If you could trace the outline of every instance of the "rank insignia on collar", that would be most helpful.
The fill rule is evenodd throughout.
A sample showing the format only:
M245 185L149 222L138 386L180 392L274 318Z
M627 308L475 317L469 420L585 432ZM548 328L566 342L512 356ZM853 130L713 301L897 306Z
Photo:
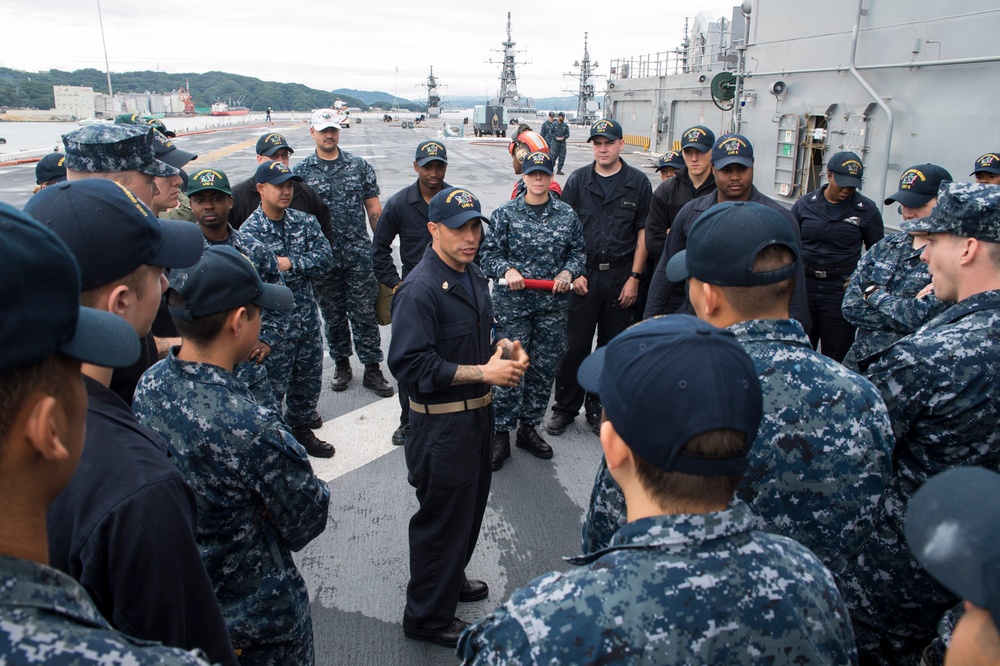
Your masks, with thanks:
M445 281L441 285L443 290L448 290L449 286L449 282Z

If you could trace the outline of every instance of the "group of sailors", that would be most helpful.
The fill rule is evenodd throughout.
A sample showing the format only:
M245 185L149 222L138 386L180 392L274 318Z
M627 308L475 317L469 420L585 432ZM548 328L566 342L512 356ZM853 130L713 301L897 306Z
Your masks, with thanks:
M317 438L324 334L335 369L333 391L350 387L354 351L365 368L362 384L384 398L397 393L383 375L376 302L390 300L393 331L387 359L402 407L392 443L405 446L408 477L420 504L409 525L410 575L402 627L406 636L455 648L464 663L1000 663L1000 578L995 577L1000 506L997 374L1000 364L1000 156L990 153L975 160L975 183L956 183L942 167L927 163L907 169L887 204L899 203L904 230L886 237L877 205L860 193L865 167L855 153L839 152L828 159L826 182L788 210L753 187L754 150L749 138L696 126L681 133L681 149L659 160L660 184L624 161L622 125L604 118L588 129L593 161L557 184L569 127L517 128L509 148L519 181L509 200L487 216L474 192L446 183L448 151L441 141L421 141L414 153L415 182L382 203L372 165L340 148L337 113L323 108L310 118L316 151L290 169L291 146L276 132L259 138L255 175L234 187L220 169L181 170L197 157L136 117L67 134L65 155L38 163L39 190L22 211L0 206L10 284L3 299L0 438L4 545L0 557L0 651L16 662L44 652L49 663L78 663L113 653L144 663L313 664L309 597L291 556L326 529L330 493L307 458L334 456L334 446ZM574 571L542 575L474 625L457 617L457 604L488 598L489 584L465 575L481 529L492 478L517 447L542 460L556 455L545 437L564 434L581 410L603 447ZM398 237L402 266L391 258Z

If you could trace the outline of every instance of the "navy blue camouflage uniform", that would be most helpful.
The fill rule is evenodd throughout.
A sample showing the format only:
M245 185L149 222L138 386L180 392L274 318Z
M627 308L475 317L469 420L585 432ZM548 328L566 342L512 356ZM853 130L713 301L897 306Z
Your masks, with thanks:
M313 664L313 638L308 592L291 556L326 529L330 489L314 475L306 452L289 432L276 413L256 403L245 384L233 374L215 365L178 360L174 350L145 373L137 387L134 408L141 422L167 439L175 460L197 496L199 517L198 543L242 666L253 664Z
M876 204L856 191L844 202L833 204L826 199L824 192L830 185L825 185L815 191L804 195L792 206L791 213L800 225L806 290L812 325L809 338L813 346L838 362L843 360L854 340L855 328L841 312L847 282L857 266L863 244L865 249L871 249L884 235L883 221Z
M4 663L15 664L43 663L52 666L69 666L127 664L138 666L205 666L209 663L201 652L189 652L130 637L113 629L99 613L83 588L69 576L53 568L27 560L0 556L0 634L0 658Z
M276 256L289 257L293 268L283 274L286 286L293 291L294 301L292 309L279 315L287 320L288 324L284 337L264 361L277 404L284 400L286 407L284 418L290 428L304 426L319 418L317 406L322 387L322 343L320 337L320 324L312 280L327 273L332 261L330 247L314 216L290 208L285 210L282 221L271 221L259 207L239 230L258 239Z
M1000 371L1000 291L986 291L959 301L912 334L891 345L868 369L868 376L881 391L886 402L897 442L893 454L894 472L879 503L873 531L844 577L843 595L853 616L860 651L881 663L915 663L923 647L935 638L935 627L941 616L959 600L937 582L911 555L904 536L904 514L913 493L929 478L954 466L979 466L995 470L1000 469L1000 396L996 384Z
M453 620L460 590L466 579L464 572L477 542L490 489L494 418L492 404L478 409L438 415L411 410L405 450L409 484L415 488L419 507L409 522L410 577L403 623L407 631L430 634L449 626ZM429 246L422 260L402 283L392 302L393 330L387 362L396 380L406 384L409 397L421 406L483 397L491 388L484 383L452 385L458 365L482 365L491 358L493 341L504 337L495 320L486 277L474 263L466 267L474 294L469 294L460 273L448 267Z
M285 284L278 266L274 253L249 233L240 231L229 225L227 240L215 241L205 238L205 250L214 245L227 245L233 247L250 260L263 282L281 285ZM247 385L257 402L279 413L281 409L269 380L265 364L252 361L245 361L236 367L236 375ZM284 313L265 309L261 311L261 331L258 339L273 350L286 336L288 325Z
M842 302L842 312L846 320L858 328L856 338L844 360L844 364L851 369L862 371L867 367L867 362L900 338L911 333L949 306L931 293L920 299L915 298L918 292L931 283L930 272L920 259L921 249L913 249L913 238L905 232L898 232L882 239L860 258ZM864 289L875 284L880 288L865 298Z
M730 327L753 360L761 382L765 411L737 495L753 509L759 529L789 537L810 548L836 576L846 568L846 558L859 549L869 531L877 505L891 471L891 454L894 442L886 407L877 389L867 380L812 350L799 322L790 320L749 320ZM625 521L625 500L602 458L583 531L583 552L593 552L607 546L613 534Z
M621 169L605 183L610 187L605 193L593 163L574 171L567 180L562 200L571 206L581 221L586 249L585 275L588 282L588 293L583 296L572 293L568 311L568 347L557 372L553 412L575 417L585 399L585 392L577 383L576 372L583 360L591 351L596 328L598 348L605 345L616 335L637 320L641 312L638 303L623 309L617 300L630 275L639 235L643 231L652 193L650 182L646 174L621 160ZM590 404L588 412L597 405Z
M375 172L367 161L341 149L336 160L323 160L313 153L294 166L293 171L323 199L329 210L334 230L334 239L331 244L333 262L330 271L314 278L324 320L326 338L331 358L335 360L351 358L351 334L353 329L355 347L360 361L365 365L381 363L383 358L379 328L375 316L375 304L379 290L372 266L371 250L372 244L366 220L365 201L380 194Z
M47 523L50 564L80 582L106 620L119 630L137 638L190 649L202 648L214 662L230 665L238 663L225 629L225 622L197 545L198 514L195 494L176 467L164 439L139 424L128 405L99 381L83 376L88 398L85 445L74 475L49 507Z
M519 418L523 425L535 426L541 423L548 404L556 371L566 349L569 292L557 295L549 291L521 289L515 292L504 286L495 286L493 296L497 316L508 336L520 342L532 361L521 382L515 387L500 387L495 390L496 430L513 431ZM510 267L516 269L524 278L552 280L562 271L568 271L571 280L583 273L586 260L582 226L576 214L569 205L551 196L539 217L521 196L502 205L492 213L489 232L482 246L482 269L488 277L500 279Z
M567 144L570 134L570 129L568 123L555 121L551 126L548 137L544 137L550 148L550 154L553 164L557 171L561 172L565 163L566 156Z
M788 538L754 531L754 516L747 506L738 501L722 511L698 515L664 515L639 519L620 529L607 549L569 560L584 567L569 572L544 574L513 594L508 602L464 631L457 651L464 664L515 665L554 664L721 664L798 663L844 665L858 662L848 613L829 572L810 551Z

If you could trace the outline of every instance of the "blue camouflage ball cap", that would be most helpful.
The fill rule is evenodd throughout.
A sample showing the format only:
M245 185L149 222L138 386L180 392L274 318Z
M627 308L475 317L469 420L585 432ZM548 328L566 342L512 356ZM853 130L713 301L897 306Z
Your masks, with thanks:
M836 184L840 187L849 187L860 188L862 184L863 172L863 165L859 156L853 152L847 151L843 151L834 154L828 162L827 167L829 171L835 174Z
M933 164L920 164L909 168L901 175L899 183L899 190L891 196L883 200L886 205L896 202L909 208L920 208L932 200L937 194L942 183L954 180L948 170Z
M623 138L623 130L621 125L617 121L610 119L601 119L592 124L590 130L590 134L587 140L589 142L598 137L604 137L611 140L619 140Z
M658 172L666 168L670 168L679 169L685 166L683 155L678 151L666 151L659 159L653 170Z
M717 169L721 169L731 164L738 164L748 168L753 167L754 161L754 156L752 144L745 136L738 134L727 134L718 138L712 150L712 166Z
M36 184L40 185L47 182L62 182L66 180L65 155L56 152L45 155L35 166Z
M947 233L991 242L1000 243L1000 186L982 184L943 182L937 195L937 203L929 216L901 222L901 228L908 232L939 233Z
M553 175L553 160L549 154L542 152L535 152L528 155L524 160L522 164L522 174L528 174L537 171L541 171L549 175Z
M773 284L797 275L799 249L793 229L786 218L777 211L761 204L741 201L714 205L694 222L688 235L686 249L674 255L667 263L666 272L669 281L678 282L694 277L703 282L719 286L749 287ZM764 248L775 244L786 246L796 259L790 264L774 271L754 273L753 267L758 255Z
M989 611L995 624L1000 628L1000 475L987 469L976 467L957 467L934 476L919 488L907 505L905 524L905 536L912 553L925 569L946 588L961 598Z
M139 125L129 124L94 125L81 128L62 136L66 154L66 169L83 172L118 172L136 170L155 177L170 177L179 174L178 169L157 159L155 154L153 128L143 123Z
M35 364L57 353L85 362L104 367L125 367L136 361L140 353L139 339L127 321L113 314L81 306L81 286L79 269L70 251L57 235L36 220L6 204L0 203L0 283L0 346L4 351L0 356L0 371Z
M255 171L254 182L258 184L264 184L269 183L274 185L278 185L290 180L298 181L302 181L302 178L291 171L287 165L276 160L261 163Z
M178 293L187 304L186 308L168 306L169 313L176 318L190 320L232 310L252 303L264 309L283 311L290 309L293 303L293 295L290 289L282 285L268 284L263 282L250 260L233 247L220 245L207 248L198 263L190 267L171 271L169 287Z
M157 219L134 194L114 181L90 178L62 183L46 188L30 199L24 210L54 231L69 247L80 267L83 290L91 290L111 283L129 274L144 264L168 268L180 268L192 265L199 259L204 249L204 238L199 228L190 222Z
M733 334L688 315L669 315L644 321L625 330L585 359L577 373L579 384L588 391L597 394L616 431L634 452L646 461L663 470L705 476L741 474L747 466L746 454L755 438L763 409L761 386L753 361ZM741 455L728 458L707 458L690 456L679 452L691 438L716 429L730 429L746 433L746 447Z
M691 147L703 153L711 151L714 147L716 138L713 131L707 127L698 125L687 129L682 133L681 146L681 151L689 147Z
M470 220L479 219L488 224L489 218L482 214L480 201L474 194L464 188L456 187L451 187L438 192L429 203L428 217L430 221L443 224L452 229L457 229Z

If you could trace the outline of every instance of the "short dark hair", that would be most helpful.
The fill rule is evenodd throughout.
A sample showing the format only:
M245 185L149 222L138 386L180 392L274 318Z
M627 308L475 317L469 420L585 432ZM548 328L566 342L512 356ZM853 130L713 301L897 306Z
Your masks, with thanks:
M743 475L703 476L674 472L667 472L634 454L638 479L642 485L658 503L695 511L707 504L728 504L732 499ZM747 445L745 433L736 430L726 429L716 429L698 435L690 439L681 450L684 454L709 458L725 458L741 455L745 450Z
M980 241L980 243L984 244L986 249L987 255L993 268L1000 271L1000 243L989 241Z
M252 303L248 303L243 306L239 306L226 311L189 320L176 317L172 317L175 327L183 340L189 340L197 345L204 345L212 342L221 332L225 322L231 313L241 307L245 307L251 319L259 315L260 307ZM167 302L169 306L182 309L188 309L188 302L174 289L168 289L167 294Z
M0 443L7 438L16 417L28 395L35 391L42 391L62 401L68 400L70 396L66 374L65 358L58 355L53 355L32 365L9 368L0 372Z
M774 309L777 304L789 308L795 285L795 275L785 280L768 285L749 287L720 287L728 303L739 315L752 318L756 314ZM758 253L753 266L753 273L771 272L789 265L796 260L791 249L783 245L773 244L764 248Z
M151 265L143 264L130 273L104 286L89 290L83 291L81 295L81 304L88 307L95 308L100 308L99 300L102 294L108 287L114 288L120 285L125 285L131 291L135 293L138 298L144 298L146 291L146 279L150 271L160 269Z

